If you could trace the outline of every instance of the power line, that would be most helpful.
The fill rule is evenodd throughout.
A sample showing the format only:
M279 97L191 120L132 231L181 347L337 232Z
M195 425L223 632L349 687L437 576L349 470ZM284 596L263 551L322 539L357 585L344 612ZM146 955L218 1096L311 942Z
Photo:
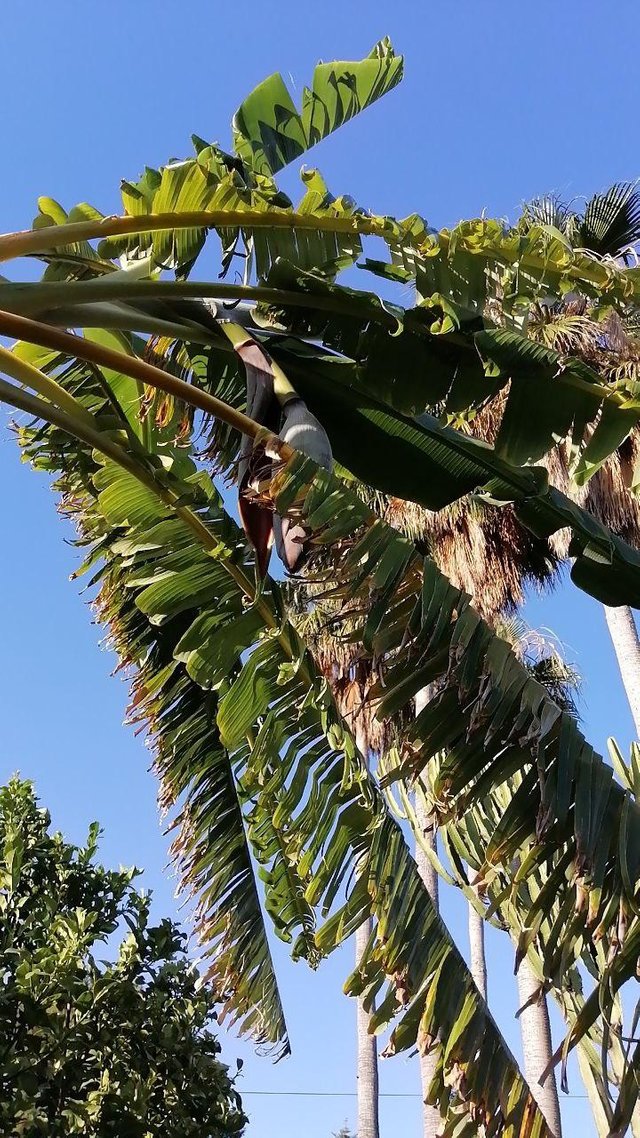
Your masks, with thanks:
M300 1091L249 1090L239 1087L239 1091L242 1097L247 1095L295 1097L357 1097L357 1092L334 1092ZM379 1098L398 1098L421 1099L422 1095L417 1092L383 1092L378 1095ZM562 1094L561 1102L570 1099L588 1099L587 1094Z
M248 1095L281 1096L312 1097L357 1097L357 1092L323 1092L301 1091L268 1091L264 1090L250 1091L240 1087L239 1092L241 1096ZM421 1098L420 1093L382 1093L377 1096L380 1098Z

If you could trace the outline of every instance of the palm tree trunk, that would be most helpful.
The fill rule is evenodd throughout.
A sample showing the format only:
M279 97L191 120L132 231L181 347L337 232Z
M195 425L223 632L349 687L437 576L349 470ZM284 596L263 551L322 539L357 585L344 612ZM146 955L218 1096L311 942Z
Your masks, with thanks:
M437 1062L436 1057L433 1053L420 1056L421 1079L423 1102L423 1138L438 1138L442 1123L442 1119L438 1108L427 1104L426 1098L436 1072ZM415 857L420 876L437 910L439 903L439 883L438 874L420 844L416 842ZM422 797L418 796L415 803L416 818L420 832L426 845L435 851L436 847L436 836L432 818L428 813ZM418 692L415 698L415 708L416 716L426 706L431 696L431 690L427 687Z
M379 1138L379 1126L378 1107L379 1099L377 1039L368 1032L370 1014L364 1008L362 1000L357 999L357 1105L358 1113L357 1132L358 1138ZM356 932L356 962L359 961L366 947L372 928L372 922L369 918Z
M358 1117L357 1132L358 1138L379 1138L379 1092L377 1038L369 1033L370 1013L365 1010L362 1000L357 999L357 1101ZM355 939L356 964L358 964L367 946L373 927L373 922L370 918L356 930ZM356 721L355 728L356 743L363 756L368 760L369 747L366 729L362 723Z
M614 607L603 606L607 623L616 654L624 688L635 725L636 736L640 740L640 640L632 610L626 606Z
M548 1009L545 995L540 1000L532 1003L522 1011L520 1016L524 1061L525 1077L554 1137L561 1138L561 1121L558 1095L554 1070L550 1073L542 1085L539 1081L553 1054ZM519 1001L521 1008L538 990L540 986L525 956L520 965L517 975Z
M486 1003L487 997L487 974L484 935L485 930L484 921L482 917L469 902L468 909L468 922L470 953L470 969L478 989Z

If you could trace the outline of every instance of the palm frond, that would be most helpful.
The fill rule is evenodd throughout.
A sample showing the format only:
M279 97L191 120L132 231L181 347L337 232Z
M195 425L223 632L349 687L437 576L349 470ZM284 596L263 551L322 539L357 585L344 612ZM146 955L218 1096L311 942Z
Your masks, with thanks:
M563 355L577 354L584 358L597 351L603 339L603 327L587 314L562 311L556 313L537 306L529 317L528 331L531 338L539 341L551 349Z
M568 225L572 216L570 207L556 194L548 194L533 199L524 205L518 224L518 228L526 232L535 226L553 228L561 234L565 234Z
M619 257L640 241L640 194L637 183L615 183L603 193L596 193L587 203L578 233L578 240L582 246L602 256Z

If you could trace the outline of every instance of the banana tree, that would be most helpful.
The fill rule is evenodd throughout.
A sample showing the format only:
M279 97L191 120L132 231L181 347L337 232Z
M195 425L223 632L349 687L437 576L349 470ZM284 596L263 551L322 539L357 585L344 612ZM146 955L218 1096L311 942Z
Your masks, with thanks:
M0 237L0 257L38 256L47 264L41 283L0 283L0 333L20 341L12 351L2 348L0 398L34 417L20 441L32 462L56 473L65 506L75 517L98 594L97 605L124 666L133 669L131 717L146 724L153 740L163 805L174 812L174 854L196 903L198 930L230 1016L259 1041L287 1049L286 1027L264 929L260 895L277 931L312 965L372 917L369 947L347 987L375 1009L374 1029L392 1028L388 1051L417 1046L438 1058L431 1094L445 1118L445 1133L546 1134L544 1121L424 887L408 848L307 647L288 619L282 591L227 512L196 447L204 434L219 471L252 463L251 503L286 520L365 651L383 662L384 681L373 696L379 719L394 722L420 688L437 681L439 695L404 735L400 776L419 771L445 745L449 756L442 774L443 813L457 819L517 768L522 786L483 850L483 872L508 872L526 854L530 867L545 866L573 923L557 929L557 947L570 963L579 957L573 922L591 946L597 925L621 909L633 913L572 1029L569 1046L593 1029L638 961L634 891L640 853L638 808L567 717L418 546L400 536L348 488L350 473L373 487L437 510L474 490L491 509L508 501L536 538L567 526L573 534L574 582L609 603L640 603L640 556L582 509L550 487L544 469L530 466L572 424L576 464L588 474L611 442L633 429L640 411L630 392L603 384L597 371L530 342L516 330L490 329L461 293L433 295L434 273L525 274L542 296L551 286L591 290L622 306L637 294L636 272L554 246L544 233L515 234L483 221L435 234L417 216L400 221L368 214L346 198L333 198L316 172L305 174L305 196L295 209L273 181L277 170L398 82L402 63L385 42L362 63L321 65L299 113L276 76L257 89L236 115L232 154L194 139L195 156L123 185L123 216L105 218L85 204L68 214L45 198L32 230ZM327 430L338 466L334 475L296 452L263 423L247 417L247 374L257 361L284 406L301 396ZM375 276L417 281L416 304L410 309L335 282L338 271L359 262L367 235L384 237L390 261L361 263ZM246 282L235 285L187 280L211 230L221 239L221 268L242 257ZM506 406L495 447L483 445L454 424L502 390Z
M132 684L131 719L146 722L155 744L162 803L176 811L174 852L186 887L196 894L198 930L211 958L211 976L225 997L227 1014L260 1042L287 1045L285 1025L266 939L249 849L260 868L266 907L280 935L292 941L292 952L313 964L373 914L374 934L365 959L349 984L354 991L383 990L378 1025L396 1020L395 1047L411 1046L421 1028L435 1041L441 1030L451 1046L441 1057L441 1082L435 1093L456 1126L463 1110L491 1122L499 1134L515 1118L527 1133L546 1133L527 1090L460 957L430 904L408 849L336 708L326 684L285 615L277 583L255 580L255 565L238 528L224 512L213 485L179 445L144 448L121 404L92 369L65 365L64 399L45 372L9 353L2 365L25 384L48 391L50 400L3 382L2 397L39 419L22 433L23 446L36 465L59 472L58 487L88 549L86 566L101 583L97 606L124 665L137 666ZM474 1067L481 1040L491 1042L492 1084L478 1082ZM390 912L389 885L396 872L408 888L398 912ZM461 995L471 1019L455 1044ZM343 885L355 863L361 873L353 887ZM438 992L444 1009L427 1008ZM126 373L122 372L120 395L125 403Z

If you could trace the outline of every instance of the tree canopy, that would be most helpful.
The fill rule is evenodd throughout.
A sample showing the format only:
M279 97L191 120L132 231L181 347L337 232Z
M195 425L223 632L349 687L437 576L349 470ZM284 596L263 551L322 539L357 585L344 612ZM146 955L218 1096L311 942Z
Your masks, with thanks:
M163 1134L176 1138L224 1138L242 1133L246 1118L212 1028L217 993L200 981L185 952L185 938L167 918L154 925L150 920L150 896L133 887L138 870L107 870L95 861L100 829L93 823L85 845L76 847L51 830L49 813L38 804L31 784L14 777L0 792L0 1128L4 1134L113 1136Z

